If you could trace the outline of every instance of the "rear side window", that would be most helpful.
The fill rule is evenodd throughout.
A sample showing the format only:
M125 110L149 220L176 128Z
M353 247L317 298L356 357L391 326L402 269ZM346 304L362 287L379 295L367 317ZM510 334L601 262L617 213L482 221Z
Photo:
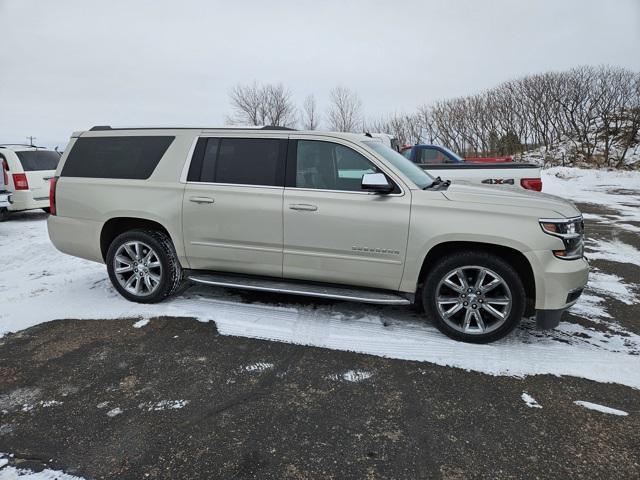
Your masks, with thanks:
M188 175L188 181L215 183L272 186L284 186L284 168L287 140L281 139L246 138L201 138L196 147Z
M75 143L68 157L61 173L62 176L77 177L127 179L145 179L149 178L175 137L171 136L119 136L117 137L99 137L79 138Z
M32 151L19 151L15 152L23 167L24 171L33 171L56 170L60 157L58 153L54 151L39 151L36 150Z

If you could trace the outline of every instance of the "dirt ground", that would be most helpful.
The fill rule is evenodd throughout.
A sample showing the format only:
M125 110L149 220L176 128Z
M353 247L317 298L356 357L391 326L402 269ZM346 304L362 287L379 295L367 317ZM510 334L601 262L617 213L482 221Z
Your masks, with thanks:
M93 479L190 478L319 478L637 478L640 474L640 390L566 377L538 376L521 379L498 377L432 365L287 344L219 335L214 324L185 319L159 318L140 328L133 328L135 320L66 320L40 325L8 337L0 343L0 423L0 451L13 452L12 465L38 470L47 467ZM587 410L572 403L578 397L614 406L630 414L624 417ZM523 390L532 395L543 408L529 408L521 398Z

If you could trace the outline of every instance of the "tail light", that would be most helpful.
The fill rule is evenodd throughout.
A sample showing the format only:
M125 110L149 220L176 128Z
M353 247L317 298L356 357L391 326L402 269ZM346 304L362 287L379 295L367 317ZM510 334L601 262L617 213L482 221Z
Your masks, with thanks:
M57 214L56 205L56 196L57 182L59 177L52 177L50 180L50 188L49 192L50 208L50 215L55 215Z
M4 184L6 186L8 186L9 181L8 174L9 168L8 163L6 159L2 159L1 162Z
M520 182L521 186L526 189L531 190L538 191L542 191L542 182L541 178L523 178Z
M17 173L12 175L14 184L15 190L29 190L29 187L27 178L25 173Z

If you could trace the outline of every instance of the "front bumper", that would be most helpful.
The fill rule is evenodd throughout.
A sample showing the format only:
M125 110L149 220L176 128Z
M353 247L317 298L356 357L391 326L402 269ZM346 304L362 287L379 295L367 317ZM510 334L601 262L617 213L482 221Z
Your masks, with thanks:
M535 318L536 322L536 328L539 330L545 330L552 329L558 326L561 321L564 314L568 308L577 302L584 289L582 287L569 292L567 296L567 301L568 303L566 307L559 309L537 309Z

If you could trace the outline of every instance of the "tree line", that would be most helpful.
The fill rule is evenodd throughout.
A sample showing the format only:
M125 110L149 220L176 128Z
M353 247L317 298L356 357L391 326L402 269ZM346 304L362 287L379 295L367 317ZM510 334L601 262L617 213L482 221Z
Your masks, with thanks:
M442 100L419 106L412 112L365 119L362 102L356 92L340 85L330 91L328 107L325 112L319 112L314 94L307 96L299 109L295 104L291 91L282 85L265 84L238 85L229 92L233 113L227 120L231 124L269 125L348 132L381 132L393 134L401 144L428 143L441 144L465 156L515 155L544 146L547 151L564 145L569 162L575 160L611 165L622 164L630 149L640 142L640 73L618 67L602 66L598 67L582 66L565 71L536 74L505 82L491 89L472 95Z

